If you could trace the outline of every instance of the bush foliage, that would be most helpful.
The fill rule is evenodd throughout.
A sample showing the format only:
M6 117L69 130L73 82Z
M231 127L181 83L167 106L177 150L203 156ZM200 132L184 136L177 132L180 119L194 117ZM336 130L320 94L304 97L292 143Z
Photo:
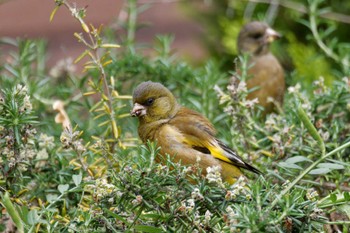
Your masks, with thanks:
M158 36L153 48L157 55L151 58L144 56L134 41L138 13L144 7L137 5L137 0L129 0L126 9L129 17L122 25L126 30L125 37L119 45L107 42L101 31L84 21L85 9L78 9L65 0L56 0L56 6L50 18L54 20L55 11L68 9L82 26L82 32L74 35L87 49L75 62L88 58L83 75L75 75L73 62L68 59L49 70L45 63L45 42L41 41L3 38L1 43L13 45L13 50L8 54L1 54L2 61L0 69L1 94L0 99L0 181L1 187L0 230L9 230L17 228L17 232L333 232L348 232L350 224L349 164L350 102L350 83L345 62L339 65L338 74L343 78L335 78L331 87L327 86L323 77L312 77L314 81L307 90L299 84L291 85L285 95L285 102L277 112L264 117L258 104L246 99L248 91L243 84L246 77L235 74L240 80L240 85L228 84L232 74L223 70L220 63L211 59L199 67L194 67L184 61L175 59L171 50L172 36ZM132 89L144 80L161 82L175 93L181 103L202 113L214 123L222 140L229 144L245 159L255 164L265 175L259 177L247 174L248 179L239 179L233 186L222 182L219 172L214 168L209 169L207 176L202 176L197 164L185 167L172 162L170 154L161 165L153 161L159 149L153 141L141 146L137 138L137 122L129 116ZM311 64L328 64L326 60L311 60ZM250 68L245 66L244 57L239 57L242 70ZM334 58L346 59L333 48ZM315 76L320 73L310 71L306 75ZM294 72L296 76L305 74ZM316 7L311 1L310 7ZM315 40L321 43L320 37Z

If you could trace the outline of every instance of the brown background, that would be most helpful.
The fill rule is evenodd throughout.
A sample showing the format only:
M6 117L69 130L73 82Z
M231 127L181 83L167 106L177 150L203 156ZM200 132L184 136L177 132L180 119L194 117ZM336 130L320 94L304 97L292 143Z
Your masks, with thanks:
M49 22L50 15L55 6L54 0L14 0L0 1L0 37L45 38L48 43L48 65L52 66L59 60L70 57L75 58L83 51L83 45L78 43L73 33L82 31L79 23L73 18L65 7L61 7L56 14L53 21ZM160 34L175 34L175 39L172 48L182 57L188 58L194 61L203 58L206 54L200 41L203 31L199 23L190 18L183 10L184 4L180 6L177 1L162 1L158 1L147 10L139 15L138 22L150 25L137 31L136 42L141 42L152 43L155 35ZM118 0L72 0L71 5L76 1L78 7L83 7L87 6L87 13L86 22L91 23L95 26L102 24L107 26L115 24L120 12L123 7L124 1ZM4 54L10 48L1 46Z

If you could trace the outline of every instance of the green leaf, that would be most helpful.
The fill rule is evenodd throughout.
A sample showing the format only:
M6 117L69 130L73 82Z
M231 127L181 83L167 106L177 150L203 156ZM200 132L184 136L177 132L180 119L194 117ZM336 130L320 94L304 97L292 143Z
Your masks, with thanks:
M58 199L58 195L54 194L47 194L46 197L47 201L51 203L57 200Z
M309 174L313 175L317 175L326 174L332 171L330 170L332 169L326 168L316 168L318 169L314 169L309 172Z
M322 152L322 154L325 154L325 146L322 138L318 132L315 127L311 122L311 121L304 110L300 104L297 109L299 119L302 121L305 127L313 138L318 144Z
M338 209L346 214L349 219L350 219L350 205L346 204L339 206Z
M65 193L68 189L69 187L69 185L67 184L60 184L59 186L58 184L58 189L61 194Z
M24 227L22 221L18 212L15 208L12 202L8 192L5 192L5 193L3 196L1 192L1 199L0 203L5 207L13 222L16 225L17 229L18 232L23 233L24 231Z
M278 165L285 168L289 168L302 170L303 168L297 165L292 163L280 162L279 161Z
M37 210L36 209L32 209L28 214L27 219L29 224L31 225L35 225L38 221L39 217L38 216Z
M296 163L306 161L311 162L313 161L308 158L303 156L295 156L293 157L292 157L286 160L285 163L291 164L295 164Z
M73 175L72 177L73 181L76 186L79 186L82 180L82 173L81 172L77 175Z
M139 232L155 233L160 233L165 232L162 229L151 226L143 225L137 225L134 227L134 231L135 230Z
M348 192L344 192L344 197L345 201L350 201L350 193Z
M110 216L119 220L120 221L121 221L126 224L129 222L124 218L113 212L105 208L104 207L104 211Z
M334 204L337 200L337 195L335 193L331 193L333 194L330 194L330 199Z
M320 163L318 166L318 167L323 168L328 168L332 170L343 169L344 169L344 166L340 164L330 163Z

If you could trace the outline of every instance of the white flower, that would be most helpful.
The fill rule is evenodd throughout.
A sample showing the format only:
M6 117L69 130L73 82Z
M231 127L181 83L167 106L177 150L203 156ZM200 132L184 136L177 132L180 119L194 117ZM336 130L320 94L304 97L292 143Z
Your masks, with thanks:
M242 81L240 82L239 83L237 89L237 93L243 92L247 92L246 82Z
M306 195L306 197L308 200L315 201L316 199L319 195L318 194L316 190L315 192L315 190L311 188L312 189L308 189Z
M196 200L203 200L204 198L202 194L201 194L199 189L197 188L196 188L192 191L191 196L192 198Z
M290 94L299 92L301 88L301 87L299 83L298 83L294 86L290 86L288 89L288 91Z
M42 148L52 149L55 145L54 142L54 137L46 135L47 134L41 133L39 136L39 140L38 138L39 143L39 147Z
M252 100L245 100L243 103L243 104L245 107L250 109L254 107L255 105L255 104L259 103L258 99L256 98Z
M205 213L205 221L207 225L211 219L212 214L208 209Z

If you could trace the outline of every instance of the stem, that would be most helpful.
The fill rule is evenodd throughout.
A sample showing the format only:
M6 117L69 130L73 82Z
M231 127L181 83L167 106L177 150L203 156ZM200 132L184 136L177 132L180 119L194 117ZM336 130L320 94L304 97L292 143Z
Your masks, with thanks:
M128 7L127 5L128 14L127 31L127 46L133 51L134 51L133 46L135 42L136 23L137 21L137 0L128 0Z
M350 221L328 221L326 222L322 222L322 223L330 225L337 225L350 224Z
M349 65L347 59L343 59L333 52L333 50L328 47L327 46L322 40L322 39L319 33L318 34L316 18L317 15L316 10L317 12L318 1L313 1L310 6L310 12L309 17L310 25L310 29L315 39L317 44L325 53L328 56L337 62L342 64L342 65L344 69L348 67L349 67Z
M18 212L15 208L9 196L9 193L7 192L6 191L4 195L1 194L1 203L5 208L10 216L13 222L17 228L17 231L20 233L24 233L24 228L22 220Z
M50 203L45 209L50 209L52 205L53 205L61 199L66 193L65 191L64 193L62 193L59 197L58 195L57 199ZM30 229L29 229L28 233L34 232L33 231L35 227L35 224L34 223ZM41 212L37 219L38 222L42 217L43 213L44 215L44 210L43 212Z
M118 134L117 130L116 123L114 119L115 117L115 113L113 105L113 99L110 91L109 86L104 68L102 62L101 64L101 59L98 53L99 45L97 41L100 36L95 32L85 31L88 35L90 40L90 44L82 37L81 40L85 46L86 46L94 53L90 56L93 62L97 67L101 75L103 86L104 92L106 95L108 100L106 100L109 108L109 114L111 126L112 126L113 138L116 139L118 138ZM88 25L84 21L84 19L77 14L73 14L76 10L75 8L71 7L67 1L64 1L63 3L79 22L82 24ZM113 153L114 150L115 140L113 140L110 147ZM132 11L135 15L134 23L136 24L137 9ZM133 4L131 8L134 6L136 9L136 0L130 0ZM134 41L134 33L132 37ZM129 39L129 33L128 36Z

